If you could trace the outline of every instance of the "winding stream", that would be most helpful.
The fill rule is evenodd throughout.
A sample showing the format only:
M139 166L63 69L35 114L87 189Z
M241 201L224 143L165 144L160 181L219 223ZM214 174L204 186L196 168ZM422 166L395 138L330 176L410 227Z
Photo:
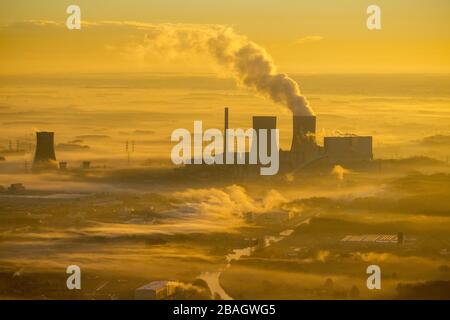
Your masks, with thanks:
M220 277L223 272L231 266L231 262L239 260L245 256L251 256L258 246L250 246L245 248L235 249L225 257L227 262L226 266L222 268L218 271L210 272L205 272L201 274L198 278L204 280L207 284L213 298L216 296L220 296L221 299L226 300L234 300L230 295L228 295L220 283ZM263 246L264 248L269 246L280 241L289 236L294 232L294 229L286 229L278 234L277 236L265 236ZM294 228L299 226L303 224L309 224L311 218L307 218L294 226Z

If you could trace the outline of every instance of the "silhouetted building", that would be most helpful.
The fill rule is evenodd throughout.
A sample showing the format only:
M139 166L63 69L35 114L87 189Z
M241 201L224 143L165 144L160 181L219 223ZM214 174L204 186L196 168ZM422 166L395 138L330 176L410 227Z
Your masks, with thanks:
M341 242L354 243L370 243L391 244L398 243L398 234L361 234L359 235L348 235L341 239Z
M179 287L179 282L175 281L154 281L136 289L134 295L136 300L160 300L168 298L174 295Z
M26 191L26 190L25 186L21 183L14 183L9 186L7 190L10 193L20 193Z

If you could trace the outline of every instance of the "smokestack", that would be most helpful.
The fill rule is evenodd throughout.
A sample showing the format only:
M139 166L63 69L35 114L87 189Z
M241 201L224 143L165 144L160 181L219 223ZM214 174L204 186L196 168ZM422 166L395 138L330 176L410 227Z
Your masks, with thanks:
M227 138L227 131L229 126L228 123L228 107L225 107L224 112L224 136L223 155L223 162L225 165L226 161L226 155L228 151L227 144L228 143Z
M316 142L315 138L316 128L316 116L303 116L293 115L293 135L291 148L291 152L300 155L300 161L304 161L314 156L316 148Z
M257 139L258 143L257 147L258 161L259 164L259 148L258 150L260 143L260 134L259 130L262 129L267 129L267 141L266 139L267 153L269 155L271 155L272 150L271 149L271 138L272 132L269 130L274 129L276 129L276 117L274 116L253 116L253 128L256 132Z
M56 168L57 166L55 153L54 146L54 132L36 132L37 143L36 144L36 148L33 166L34 169L39 169Z

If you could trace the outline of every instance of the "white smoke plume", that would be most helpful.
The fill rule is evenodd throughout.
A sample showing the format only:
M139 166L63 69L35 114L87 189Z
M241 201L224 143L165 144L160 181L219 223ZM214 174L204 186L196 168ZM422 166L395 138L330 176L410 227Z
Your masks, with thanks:
M234 217L242 217L244 213L249 212L259 213L266 212L278 207L288 201L277 191L273 189L268 191L262 199L256 199L249 195L245 189L238 185L230 185L223 189L214 188L204 189L188 189L184 191L175 193L176 198L184 200L183 206L189 206L197 213L196 218L207 218L213 221L231 219Z
M151 54L159 53L167 58L174 57L188 53L207 54L220 66L233 75L238 84L252 90L276 103L284 105L296 115L314 115L306 99L301 93L297 82L284 73L278 73L275 65L271 57L262 47L251 41L246 36L236 33L231 27L216 25L160 24L145 24L144 28L146 33L144 42L135 45L134 50L142 57Z
M338 180L342 181L344 179L344 175L351 172L347 169L339 165L335 165L333 168L331 173L337 177L338 179Z

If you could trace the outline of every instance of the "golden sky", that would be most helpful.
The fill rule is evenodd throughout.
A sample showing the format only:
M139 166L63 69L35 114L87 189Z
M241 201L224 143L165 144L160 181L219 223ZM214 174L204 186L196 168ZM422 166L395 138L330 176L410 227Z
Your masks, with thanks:
M375 1L351 0L318 0L314 1L284 0L232 0L222 1L192 0L188 1L176 0L107 0L69 1L43 0L39 1L13 0L0 1L0 72L4 74L24 73L83 72L212 72L215 68L212 62L203 57L192 54L172 59L157 57L139 59L128 49L145 38L145 30L126 22L191 24L202 25L207 24L232 26L237 32L264 47L273 58L280 71L290 72L345 73L374 72L425 73L448 73L450 69L450 2L446 0L379 0ZM69 31L65 26L67 5L76 4L81 7L82 29ZM371 3L381 6L382 30L370 31L366 28L367 8ZM105 24L101 21L112 21L123 22Z

